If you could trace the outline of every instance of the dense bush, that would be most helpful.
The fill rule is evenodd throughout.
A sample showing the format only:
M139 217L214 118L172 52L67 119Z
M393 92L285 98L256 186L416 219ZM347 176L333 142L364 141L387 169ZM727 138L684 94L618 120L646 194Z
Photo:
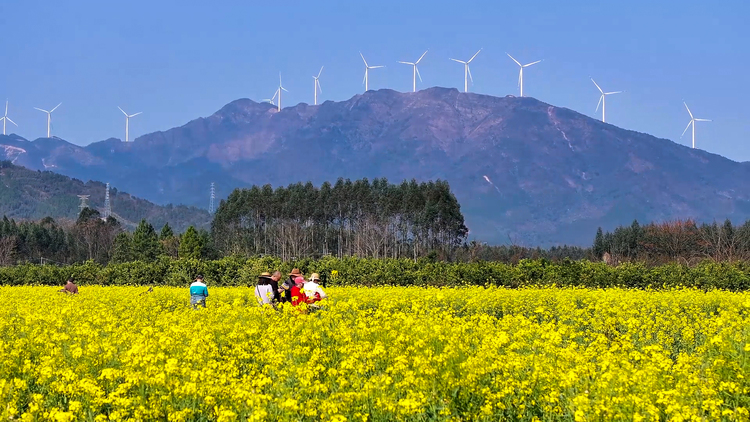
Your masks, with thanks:
M295 266L307 274L318 272L326 285L354 285L443 286L492 285L513 288L527 286L574 286L592 288L622 287L629 288L650 288L693 287L703 289L750 290L750 267L743 263L718 263L706 261L692 267L676 264L651 267L636 263L624 263L615 267L583 260L577 261L566 260L556 263L545 260L523 260L517 265L489 262L459 263L436 262L402 259L323 258L319 260L305 259L292 263L269 257L248 259L227 257L219 260L173 259L164 257L152 262L131 262L102 266L91 261L62 267L47 265L27 264L0 268L0 285L23 285L27 284L60 285L71 275L81 284L116 285L153 285L184 286L190 283L196 274L203 274L210 286L252 286L261 272L279 270L286 274Z

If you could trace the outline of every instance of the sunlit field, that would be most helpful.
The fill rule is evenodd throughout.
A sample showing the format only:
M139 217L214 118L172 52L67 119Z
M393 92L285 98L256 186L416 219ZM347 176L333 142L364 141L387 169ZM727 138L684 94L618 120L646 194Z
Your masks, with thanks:
M153 293L141 294L146 288L82 286L80 296L66 296L49 287L0 287L0 411L3 420L293 420L298 421L475 420L749 420L750 294L685 290L653 292L618 290L546 289L509 290L476 288L446 289L402 288L330 288L324 309L306 314L287 309L280 311L256 306L252 288L210 288L207 309L190 309L187 289L155 288Z

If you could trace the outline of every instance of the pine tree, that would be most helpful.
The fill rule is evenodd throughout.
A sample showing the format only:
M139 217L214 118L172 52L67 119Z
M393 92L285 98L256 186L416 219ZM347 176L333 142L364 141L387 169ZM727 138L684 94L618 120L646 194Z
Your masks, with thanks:
M200 259L202 255L203 243L201 238L196 230L193 226L190 226L182 236L180 241L179 252L179 258L189 258Z
M132 242L131 235L126 232L121 232L116 236L114 242L113 249L112 262L119 263L132 261Z
M159 240L164 241L174 236L174 233L168 223L165 223L165 224L162 228L160 233Z
M606 251L603 231L600 226L597 230L593 246L593 252L597 259L601 259L603 255Z
M152 225L143 218L133 234L132 241L132 256L134 260L149 261L154 261L161 252L161 245L158 240L158 237Z

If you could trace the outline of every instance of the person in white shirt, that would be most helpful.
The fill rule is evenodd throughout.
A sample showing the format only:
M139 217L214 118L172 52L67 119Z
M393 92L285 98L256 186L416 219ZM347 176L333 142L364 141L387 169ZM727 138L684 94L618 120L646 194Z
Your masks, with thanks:
M313 273L310 277L309 281L303 285L303 290L309 304L313 304L326 298L327 296L318 283L320 280L319 273Z

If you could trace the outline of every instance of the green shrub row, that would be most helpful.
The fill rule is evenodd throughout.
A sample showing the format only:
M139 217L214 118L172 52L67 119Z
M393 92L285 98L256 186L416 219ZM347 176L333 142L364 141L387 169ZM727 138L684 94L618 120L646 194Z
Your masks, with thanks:
M649 267L642 264L625 263L615 267L588 261L567 261L552 263L545 260L522 260L517 266L494 262L455 263L418 261L399 259L325 258L317 260L307 259L291 263L268 257L246 259L229 257L210 261L162 258L153 262L132 262L102 266L93 262L64 266L26 264L12 267L0 267L0 285L61 285L67 277L73 276L79 284L118 285L150 285L187 286L197 274L203 274L210 286L253 286L261 272L279 270L286 274L295 266L308 276L313 272L319 272L327 285L354 285L443 286L490 285L511 287L534 286L571 286L595 288L617 287L638 288L652 288L691 287L703 289L720 289L738 291L750 289L750 266L744 263L718 263L707 261L691 267L677 264Z

